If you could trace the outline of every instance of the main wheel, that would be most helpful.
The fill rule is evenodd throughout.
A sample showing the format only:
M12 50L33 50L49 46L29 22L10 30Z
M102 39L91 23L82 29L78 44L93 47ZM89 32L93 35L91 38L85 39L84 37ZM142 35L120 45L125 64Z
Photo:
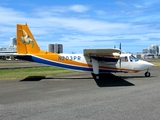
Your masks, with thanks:
M99 75L95 75L95 79L98 80L99 79Z
M145 72L145 77L150 77L150 72Z
M91 73L93 77L95 80L99 80L100 78L99 74L97 74Z

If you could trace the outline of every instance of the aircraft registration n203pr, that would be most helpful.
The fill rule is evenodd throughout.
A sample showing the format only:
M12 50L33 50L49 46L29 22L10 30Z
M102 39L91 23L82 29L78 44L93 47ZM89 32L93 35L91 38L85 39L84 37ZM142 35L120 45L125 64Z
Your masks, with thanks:
M123 72L127 73L128 72L138 72L144 70L146 70L145 75L146 77L150 77L150 73L149 70L153 65L153 64L142 60L138 60L137 58L130 54L121 54L121 50L120 49L112 48L90 49L85 49L83 50L83 54L61 54L44 51L40 50L40 49L27 24L17 24L16 32L17 34L16 38L17 40L17 53L12 55L14 55L19 59L36 62L40 63L54 66L73 70L80 71L89 72L93 73L93 77L98 80L99 78L100 80L99 74L103 73L118 72Z
M71 55L73 56L69 55L67 56L58 56L58 60L76 60L80 61L81 60L81 56L79 56Z

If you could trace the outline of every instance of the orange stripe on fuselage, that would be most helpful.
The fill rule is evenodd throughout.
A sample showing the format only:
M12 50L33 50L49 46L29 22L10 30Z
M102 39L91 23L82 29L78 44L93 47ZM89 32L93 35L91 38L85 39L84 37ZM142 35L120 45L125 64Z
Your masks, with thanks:
M69 60L64 57L63 60L59 60L59 56L61 55L54 53L41 51L39 54L34 54L34 55L48 60L58 62L64 64L68 64L76 66L88 67L92 67L92 65L79 62L73 60Z
M56 62L64 64L67 64L75 66L83 67L92 68L92 65L91 64L87 64L79 62L73 60L69 60L64 57L63 61L59 60L59 56L61 56L59 54L50 52L41 51L37 54L34 54L34 55L39 57L43 59L45 59ZM116 68L103 66L99 66L100 69L112 70L119 71L135 72L139 72L139 70L128 69L122 68Z

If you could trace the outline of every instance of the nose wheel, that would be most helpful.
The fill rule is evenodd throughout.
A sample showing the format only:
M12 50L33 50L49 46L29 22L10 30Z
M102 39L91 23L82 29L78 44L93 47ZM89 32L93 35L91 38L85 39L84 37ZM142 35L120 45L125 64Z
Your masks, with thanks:
M145 77L150 77L150 72L146 71L148 72L145 72Z

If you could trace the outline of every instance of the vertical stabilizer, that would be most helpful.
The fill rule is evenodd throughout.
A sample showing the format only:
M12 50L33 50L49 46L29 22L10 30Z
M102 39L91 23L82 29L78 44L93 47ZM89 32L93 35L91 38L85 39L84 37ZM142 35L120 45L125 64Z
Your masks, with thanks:
M16 36L17 42L17 53L22 54L30 54L39 53L40 49L36 42L36 41L33 36L30 30L29 29L28 25L26 24L17 24L17 38Z

